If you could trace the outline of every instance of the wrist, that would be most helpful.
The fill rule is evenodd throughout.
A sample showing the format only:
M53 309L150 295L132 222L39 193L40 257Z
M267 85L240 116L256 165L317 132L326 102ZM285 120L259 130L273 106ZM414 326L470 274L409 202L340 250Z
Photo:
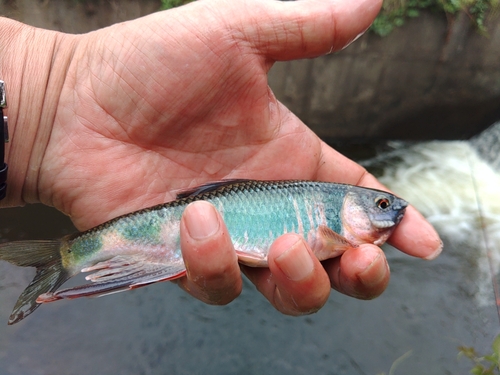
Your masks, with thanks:
M9 129L10 141L6 146L6 161L9 166L7 197L0 202L0 206L15 206L39 201L38 182L40 168L50 136L66 71L71 59L75 37L51 31L34 28L6 18L0 18L0 76L5 82L7 90Z

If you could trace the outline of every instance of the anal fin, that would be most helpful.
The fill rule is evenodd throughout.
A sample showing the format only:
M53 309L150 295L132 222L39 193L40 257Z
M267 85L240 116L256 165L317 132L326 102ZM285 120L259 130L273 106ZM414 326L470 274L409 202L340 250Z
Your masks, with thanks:
M73 299L83 297L98 297L123 291L137 288L158 282L172 280L184 276L186 272L185 266L182 260L172 264L149 262L145 259L141 257L127 256L118 256L103 262L100 262L90 267L84 268L81 272L98 271L86 277L91 283L49 293L45 293L38 296L37 303L46 303L55 301L61 299Z

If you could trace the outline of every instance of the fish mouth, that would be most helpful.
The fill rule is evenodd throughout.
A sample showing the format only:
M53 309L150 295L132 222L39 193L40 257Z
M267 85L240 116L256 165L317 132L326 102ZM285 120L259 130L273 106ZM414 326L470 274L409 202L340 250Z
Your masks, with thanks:
M399 205L398 214L395 220L395 224L399 224L403 218L406 209L409 205L410 204L406 201L400 198L398 198Z
M372 222L372 225L378 229L384 229L389 228L395 225L396 224L394 221L390 220L377 220Z
M395 224L399 224L403 218L404 217L405 209L405 208L401 210L401 211L396 218L395 223Z

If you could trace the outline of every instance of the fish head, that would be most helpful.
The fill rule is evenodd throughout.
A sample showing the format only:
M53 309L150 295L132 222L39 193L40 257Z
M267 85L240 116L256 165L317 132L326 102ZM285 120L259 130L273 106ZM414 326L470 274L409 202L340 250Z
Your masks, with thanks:
M355 244L370 243L377 245L383 244L401 221L408 203L404 200L390 193L377 190L358 187L352 187L347 193L345 197L341 215L343 228L342 235Z

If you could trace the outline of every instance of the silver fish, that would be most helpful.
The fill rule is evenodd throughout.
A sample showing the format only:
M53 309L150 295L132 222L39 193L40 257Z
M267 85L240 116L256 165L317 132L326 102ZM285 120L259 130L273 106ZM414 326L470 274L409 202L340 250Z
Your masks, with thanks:
M19 266L36 267L37 271L33 280L20 296L9 319L9 324L14 324L33 312L40 304L66 298L70 299L88 296L99 296L136 288L157 282L175 279L184 276L186 271L180 247L180 222L182 214L189 203L200 200L209 201L219 210L226 224L238 256L239 262L249 266L266 267L268 250L273 241L284 233L298 233L304 237L319 260L336 257L348 249L367 242L380 245L386 241L403 217L407 202L387 192L344 184L308 181L278 181L228 180L204 185L179 194L174 201L121 216L84 232L66 236L59 240L39 241L23 241L0 244L0 260L5 260ZM85 278L91 283L64 290L57 290L65 281L81 272L93 272Z

